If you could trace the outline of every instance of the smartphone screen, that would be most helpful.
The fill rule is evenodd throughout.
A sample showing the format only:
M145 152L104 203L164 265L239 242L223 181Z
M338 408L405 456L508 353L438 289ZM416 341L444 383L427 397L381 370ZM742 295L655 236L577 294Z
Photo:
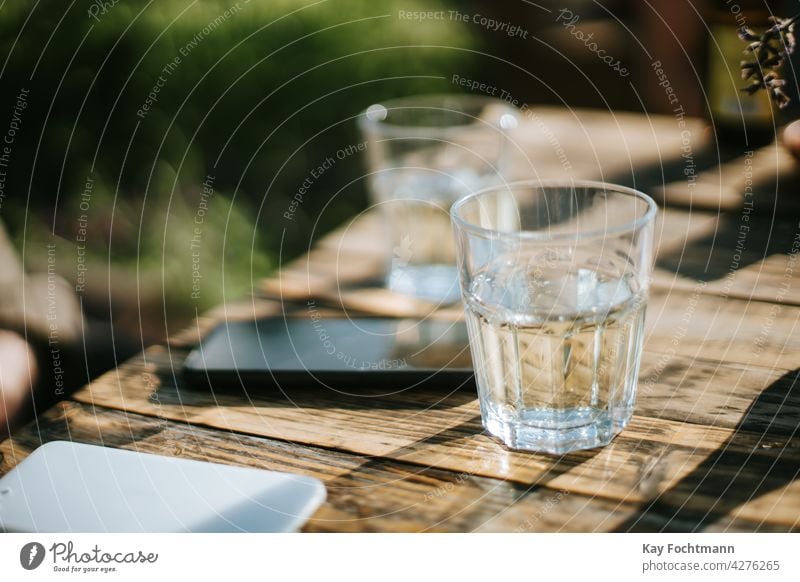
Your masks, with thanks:
M302 386L324 385L338 390L352 391L367 383L391 390L430 387L453 389L466 385L475 388L466 328L463 322L432 320L406 320L375 318L324 318L315 313L303 318L271 318L258 320L225 322L210 333L189 355L184 364L184 377L191 385L218 388L248 386L291 388Z

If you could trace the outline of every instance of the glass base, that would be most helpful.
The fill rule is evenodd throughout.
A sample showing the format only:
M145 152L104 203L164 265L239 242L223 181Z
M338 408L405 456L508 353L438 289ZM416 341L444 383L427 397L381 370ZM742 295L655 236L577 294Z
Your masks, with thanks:
M392 268L387 281L388 288L399 293L410 295L436 303L453 303L461 299L457 268L453 265L439 264L429 265L412 265L400 267L396 266Z
M590 449L607 445L623 430L628 423L632 414L632 410L617 410L613 415L605 411L587 417L585 409L570 411L559 411L558 418L565 424L561 428L545 428L533 418L526 417L525 421L505 419L491 412L485 413L482 417L483 425L490 434L500 439L508 447L515 450L563 454L579 450ZM552 423L553 411L547 411L539 414L546 414ZM584 424L576 425L575 421L582 418L589 421Z

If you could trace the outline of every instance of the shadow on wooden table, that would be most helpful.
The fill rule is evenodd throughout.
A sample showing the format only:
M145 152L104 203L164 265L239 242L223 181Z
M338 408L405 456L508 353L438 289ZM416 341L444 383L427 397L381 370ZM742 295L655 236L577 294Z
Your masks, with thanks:
M444 456L458 459L459 468L449 467L458 483L474 476L480 476L503 480L502 474L506 475L507 483L516 490L520 497L538 488L543 487L561 475L574 470L600 453L602 449L583 450L563 455L554 455L543 453L520 452L509 449L498 439L488 434L482 426L480 414L475 414L457 425L448 427L393 450L385 456L394 459L415 459L414 463L418 464L420 472L450 465L442 460ZM518 481L514 474L528 463L542 467L540 473L533 479L527 482ZM386 460L383 455L367 461L358 467L358 471L382 467ZM419 462L420 457L427 459L427 465Z
M616 531L654 531L652 524L667 524L656 528L660 531L687 532L702 531L721 518L730 514L738 507L785 486L800 476L800 466L797 462L798 443L796 439L800 425L800 387L798 380L799 369L786 374L763 391L747 410L731 438L687 475L619 526Z
M284 407L318 409L373 410L413 410L457 408L477 399L476 389L471 383L456 389L449 387L406 388L399 390L390 390L385 388L365 386L344 391L322 384L281 388L273 385L256 385L245 383L239 386L213 390L199 386L190 386L170 376L165 376L157 391L159 402L163 404L178 404L182 406L240 406L244 403L256 407Z
M687 246L659 258L657 262L658 267L696 280L709 282L726 278L730 273L747 267L765 259L772 255L790 255L794 249L794 238L797 233L797 221L774 216L772 211L763 211L746 214L741 209L720 214L714 231L702 238L688 241Z

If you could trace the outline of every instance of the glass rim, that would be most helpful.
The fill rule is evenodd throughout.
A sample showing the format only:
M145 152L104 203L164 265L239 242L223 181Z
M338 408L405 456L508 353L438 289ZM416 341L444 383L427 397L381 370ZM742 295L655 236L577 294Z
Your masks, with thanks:
M500 238L521 239L538 242L575 242L595 239L637 231L654 219L658 211L658 205L652 197L636 189L603 181L560 179L533 179L509 182L491 186L463 196L453 203L450 210L451 221L460 229L488 238ZM587 187L626 195L644 201L648 208L643 214L630 221L605 229L596 228L571 232L560 232L554 233L548 230L535 231L529 230L503 231L482 227L464 219L459 213L466 204L478 198L500 191L531 187L550 188L574 188Z
M376 129L387 135L393 136L416 137L428 137L439 136L443 134L467 132L479 129L491 128L504 132L517 126L519 122L519 113L518 109L505 101L495 97L481 95L454 93L430 93L432 94L413 95L391 99L374 103L362 111L358 116L357 123L363 129ZM463 125L452 125L430 126L407 124L399 124L384 120L369 119L368 112L374 106L381 106L390 111L394 109L415 109L438 110L464 114L476 122ZM444 100L456 100L460 102L495 104L503 106L509 115L513 115L515 124L511 127L504 128L501 121L490 122L468 114L464 111L465 107L444 107ZM476 124L482 123L483 127Z

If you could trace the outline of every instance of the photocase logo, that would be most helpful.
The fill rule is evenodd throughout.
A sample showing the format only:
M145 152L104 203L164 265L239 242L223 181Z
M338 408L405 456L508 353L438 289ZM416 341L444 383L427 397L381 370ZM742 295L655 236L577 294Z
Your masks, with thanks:
M20 562L23 568L27 570L33 570L40 566L45 557L45 549L43 545L37 542L29 542L23 546L20 552Z

